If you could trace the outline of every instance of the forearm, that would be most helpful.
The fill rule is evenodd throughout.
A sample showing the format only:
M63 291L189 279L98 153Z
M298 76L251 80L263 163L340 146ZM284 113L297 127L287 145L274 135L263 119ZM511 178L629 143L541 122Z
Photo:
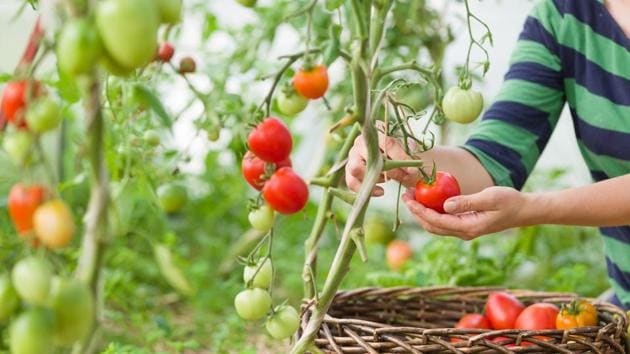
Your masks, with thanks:
M435 162L437 169L451 173L457 178L461 188L462 194L471 194L479 192L486 188L494 186L494 182L488 172L478 160L474 156L464 149L456 147L436 147L420 155L420 157L426 163L425 171L430 174L432 167L432 163Z
M630 174L600 182L587 186L556 191L526 194L524 206L528 215L528 224L558 224L592 226L618 226L630 224Z

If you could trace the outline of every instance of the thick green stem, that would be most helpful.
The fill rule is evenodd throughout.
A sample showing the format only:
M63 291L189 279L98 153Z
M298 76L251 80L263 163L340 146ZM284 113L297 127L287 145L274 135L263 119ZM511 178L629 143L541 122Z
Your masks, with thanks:
M76 277L88 285L94 297L96 308L92 331L85 341L76 345L73 353L90 353L93 349L93 339L99 327L98 323L102 313L102 281L101 277L108 233L108 219L107 215L109 198L108 181L108 176L103 154L104 138L104 122L100 105L100 85L96 74L94 74L87 85L86 106L86 123L90 170L91 174L91 195L87 211L84 217L85 229L78 266L76 270Z

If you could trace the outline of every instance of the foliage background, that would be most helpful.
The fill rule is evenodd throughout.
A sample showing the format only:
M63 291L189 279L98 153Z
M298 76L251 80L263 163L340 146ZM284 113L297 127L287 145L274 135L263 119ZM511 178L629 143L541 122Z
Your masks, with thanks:
M104 337L104 353L262 353L283 352L282 345L269 340L258 325L248 325L235 316L232 306L233 296L243 287L240 267L234 264L232 250L241 243L248 228L244 207L251 192L242 179L236 162L241 151L234 136L226 128L217 143L210 143L204 134L198 134L190 146L193 159L183 166L193 198L182 215L160 220L153 229L145 227L156 209L149 189L153 182L132 184L118 206L134 231L116 239L109 254L106 277L107 325ZM487 237L472 243L426 235L403 213L405 221L397 236L411 240L416 253L413 263L402 273L388 272L384 264L382 247L370 247L370 261L367 265L356 260L343 287L450 284L455 285L499 285L545 290L574 291L594 297L607 288L599 239L593 229L548 226L532 227ZM265 26L258 22L258 15L273 16L273 11L254 12L242 8L232 1L185 1L188 12L177 43L178 53L192 54L209 75L195 75L194 84L203 89L216 85L210 78L225 70L226 85L215 89L236 94L247 91L243 96L248 103L261 101L266 83L243 86L252 79L251 74L235 72L220 61L220 54L240 49L224 28L254 33ZM495 47L491 50L492 66L484 85L487 101L497 92L524 17L533 2L524 0L474 2L474 11L490 24L495 36ZM571 128L566 113L526 188L533 190L564 187L587 183L588 178L576 148ZM288 297L293 305L299 306L302 286L299 270L303 259L302 246L316 207L311 203L305 213L281 220L276 239L277 298ZM324 132L334 118L319 104L314 104L290 125L302 140L294 158L296 169L305 176L312 176L319 168L314 162L322 152L311 148L326 140ZM0 7L0 73L10 72L16 62L35 15L28 10L16 20L10 20L19 5L18 1L3 1ZM181 297L162 278L154 262L150 244L163 241L175 251L178 262L197 291L193 297ZM0 197L0 262L7 270L24 251L16 240L6 214L6 200ZM456 41L446 52L444 73L447 82L455 82L454 67L461 63L466 40L457 15L459 6L453 1L447 21L453 24ZM202 113L202 107L196 106L174 125L173 136L165 135L165 144L170 149L186 149L197 128L192 122ZM291 26L281 26L275 44L263 52L265 60L272 60L279 55L297 51L300 37ZM185 83L180 80L171 80L159 88L168 110L176 113L187 101ZM4 196L19 176L0 152L0 196ZM81 179L68 192L77 216L86 201ZM321 264L329 263L336 233L335 227L328 227ZM386 213L393 219L394 198L385 198L372 205L372 213ZM465 138L467 128L454 127L449 133L448 144L458 144ZM342 66L338 62L331 70L335 83L343 80ZM70 260L66 270L71 272L76 250L61 253L60 258ZM139 169L150 175L159 175L160 171L148 165ZM270 73L275 68L262 61L257 69ZM109 158L115 165L119 151L112 145ZM256 55L241 48L243 61ZM260 0L263 9L273 1Z

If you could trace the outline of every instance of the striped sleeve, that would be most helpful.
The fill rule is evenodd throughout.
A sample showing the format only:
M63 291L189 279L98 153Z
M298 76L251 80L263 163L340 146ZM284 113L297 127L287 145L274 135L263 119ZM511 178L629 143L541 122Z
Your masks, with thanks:
M545 147L556 125L565 101L563 77L558 46L554 35L560 25L562 18L550 0L546 0L538 4L527 19L511 58L510 68L499 94L463 147L470 152L482 163L494 180L496 185L509 186L521 189Z

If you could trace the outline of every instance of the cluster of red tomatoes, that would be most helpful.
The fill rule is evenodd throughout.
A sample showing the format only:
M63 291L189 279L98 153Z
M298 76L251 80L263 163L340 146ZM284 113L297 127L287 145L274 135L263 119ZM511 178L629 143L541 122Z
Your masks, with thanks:
M598 320L596 308L587 300L576 300L560 309L556 305L549 303L537 303L527 306L520 302L514 295L503 292L494 292L489 295L485 308L485 315L476 313L463 316L454 328L475 329L492 329L497 330L512 329L535 330L570 329L580 327L596 326ZM513 339L505 337L496 337L491 341L509 346L514 346ZM528 346L532 343L522 342L521 346ZM538 335L537 339L542 340L548 339ZM458 342L463 340L457 339L452 339L453 342Z
M248 138L248 145L250 149L245 155L242 162L242 173L247 182L257 190L262 190L263 198L271 209L283 214L293 214L303 209L307 202L309 193L305 181L292 170L290 156L293 144L291 135L285 124L279 119L272 117L268 117L251 131Z
M54 275L51 265L42 257L31 256L21 260L15 264L10 275L6 274L0 274L0 323L12 318L21 308L23 310L12 319L9 329L9 338L8 342L12 353L50 353L55 351L54 346L69 347L78 341L84 339L91 329L94 311L94 300L88 287L77 279L62 277Z

